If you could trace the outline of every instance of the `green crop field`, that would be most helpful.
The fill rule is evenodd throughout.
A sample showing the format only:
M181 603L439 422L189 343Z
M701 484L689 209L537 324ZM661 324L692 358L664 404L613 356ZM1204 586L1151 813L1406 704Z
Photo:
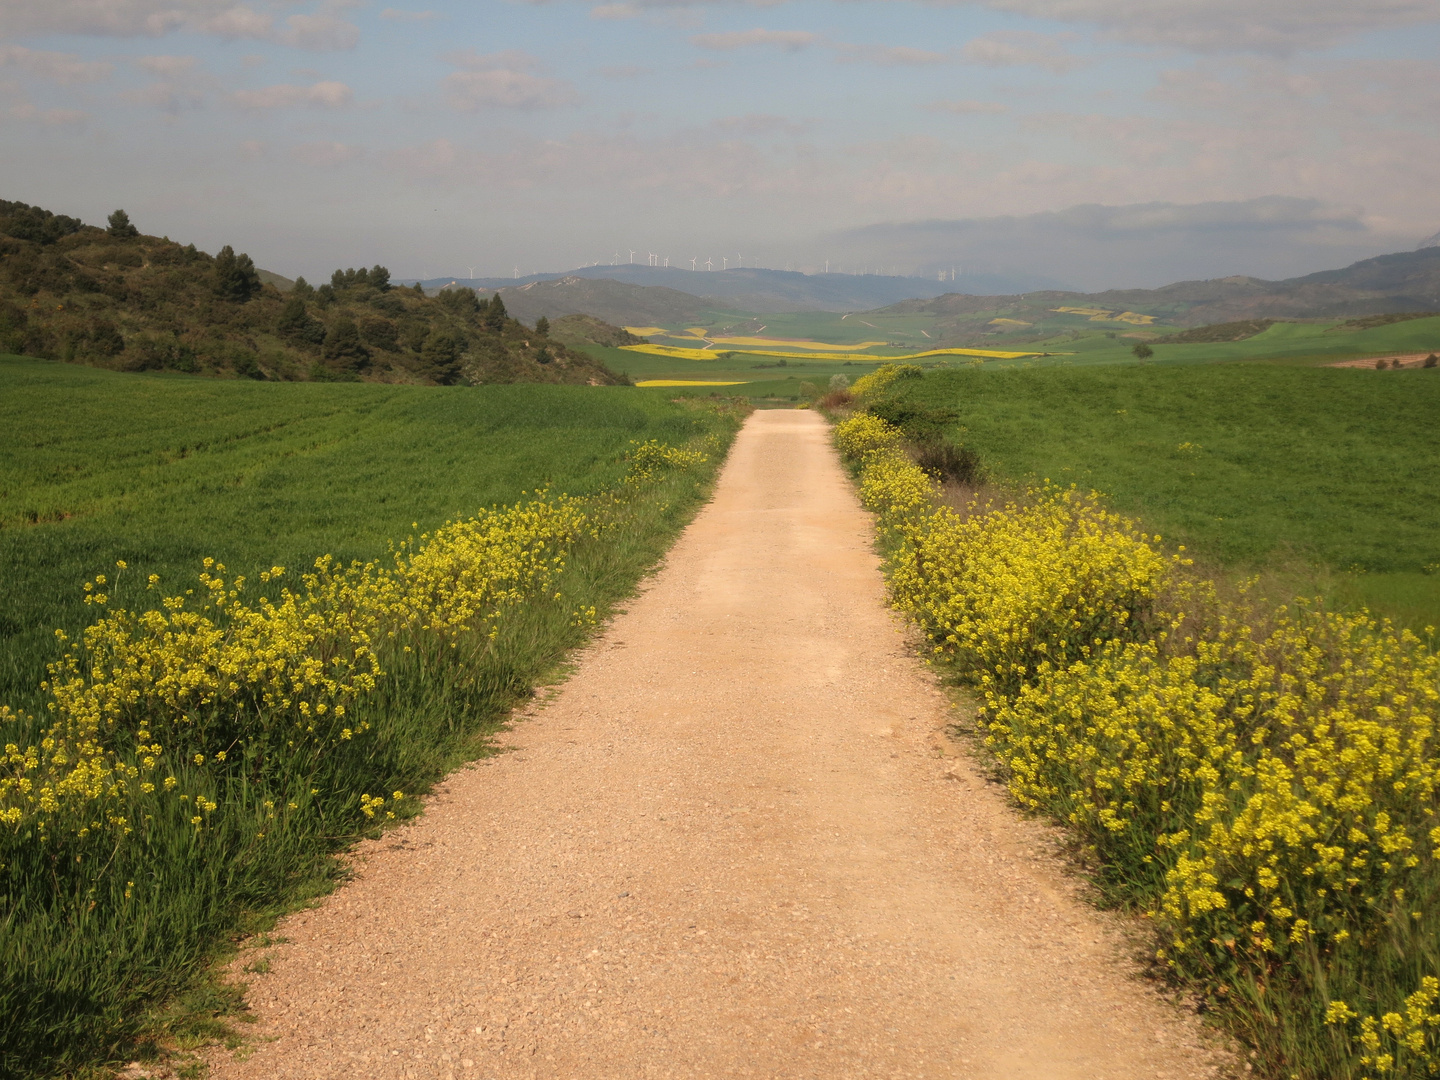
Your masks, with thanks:
M345 384L277 384L116 374L72 365L0 358L0 679L0 704L31 704L53 649L53 628L76 629L86 618L81 582L125 559L137 581L154 572L170 585L192 576L207 555L249 575L271 565L302 567L326 552L344 560L379 556L416 521L423 530L546 483L576 495L613 484L625 468L620 458L631 440L658 438L681 443L704 425L700 414L680 411L656 394L617 388L556 387L533 385L433 388Z
M1440 470L1440 444L1435 437L1435 417L1440 416L1440 370L1377 371L1250 364L958 370L895 383L895 396L923 409L951 411L954 438L977 451L993 474L1016 481L1047 479L1101 490L1119 507L1208 558L1239 571L1283 565L1308 565L1342 602L1361 603L1417 629L1440 624L1440 504L1434 495Z
M206 979L207 967L237 933L262 929L277 911L326 889L342 871L331 855L371 827L377 804L398 812L450 767L484 752L486 732L631 591L699 504L738 422L735 411L634 388L543 385L437 387L253 382L120 374L69 365L0 357L0 744L22 748L0 774L0 1076L51 1077L224 1035L213 1014L234 1007L236 993ZM103 753L85 749L87 712L40 690L46 664L61 655L54 629L76 636L117 605L163 618L160 598L210 593L196 581L204 557L225 564L219 573L252 615L193 610L229 633L191 638L182 612L163 635L120 617L105 624L106 641L129 643L102 666L78 666L81 687L133 677L140 703L120 705L98 737ZM300 579L317 557L386 558L389 543L501 503L534 505L431 540L431 566L462 575L426 593L419 570L397 580L409 593L353 591L337 602ZM316 681L297 706L300 659L265 684L274 656L330 656L338 680L361 653L325 653L359 618L398 628L373 638L379 676L361 676L348 697ZM58 808L30 802L9 776L48 785L78 759L23 758L56 717L63 744L110 778L98 786L59 788ZM524 602L438 630L433 619L405 622L406 604L445 603L463 587L502 598L513 576ZM205 700L165 698L156 666L173 663L213 689ZM305 624L256 600L288 584L317 615ZM565 560L552 585L543 559L528 578L524 552L537 544ZM105 573L108 608L86 606L81 584ZM228 669L208 648L240 649L242 667ZM276 564L288 568L280 583L259 576ZM260 638L230 637L237 625Z

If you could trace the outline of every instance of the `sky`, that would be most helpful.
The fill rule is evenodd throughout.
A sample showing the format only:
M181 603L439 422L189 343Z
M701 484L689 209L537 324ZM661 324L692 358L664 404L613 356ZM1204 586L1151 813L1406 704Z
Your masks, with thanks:
M322 279L338 266L386 264L397 277L520 275L599 263L660 261L894 273L1014 273L1097 290L1241 273L1275 279L1417 245L1440 228L1440 0L721 0L441 0L408 8L355 0L0 0L0 195L99 223L122 206L141 229L214 250L229 242L271 271Z

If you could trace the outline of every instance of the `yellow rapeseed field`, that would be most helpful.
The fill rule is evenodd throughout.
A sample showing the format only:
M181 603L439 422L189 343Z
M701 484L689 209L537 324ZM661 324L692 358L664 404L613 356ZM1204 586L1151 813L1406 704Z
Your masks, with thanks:
M1016 800L1068 822L1096 852L1106 887L1142 907L1159 931L1158 959L1205 991L1266 1054L1277 1076L1418 1077L1440 1075L1440 820L1436 799L1440 775L1440 658L1413 635L1362 614L1337 613L1310 602L1270 611L1244 595L1227 601L1191 570L1189 561L1089 494L1051 487L957 511L936 501L935 485L904 451L898 432L877 417L862 413L837 425L837 444L859 470L861 500L876 513L887 542L893 602L924 629L935 660L970 681L983 697L982 722Z

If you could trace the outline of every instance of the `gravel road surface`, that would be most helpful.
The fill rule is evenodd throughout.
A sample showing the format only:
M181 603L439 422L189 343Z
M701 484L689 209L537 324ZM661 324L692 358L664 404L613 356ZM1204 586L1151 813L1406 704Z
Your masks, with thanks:
M944 735L952 709L905 643L904 628L887 609L871 521L858 505L819 417L805 410L756 412L737 439L715 493L639 598L599 637L555 696L527 711L503 739L514 749L450 776L418 822L361 847L355 880L278 928L289 941L242 955L236 969L267 959L269 973L243 975L258 1022L247 1055L214 1054L216 1080L295 1078L574 1078L995 1078L999 1080L1148 1080L1217 1076L1223 1063L1195 1022L1138 977L1115 921L1087 907L1049 850L1046 829L1019 816Z

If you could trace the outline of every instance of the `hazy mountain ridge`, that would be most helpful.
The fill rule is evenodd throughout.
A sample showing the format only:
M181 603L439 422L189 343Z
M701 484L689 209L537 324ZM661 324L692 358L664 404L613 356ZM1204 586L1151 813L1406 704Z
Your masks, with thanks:
M428 278L419 282L428 290L465 285L484 292L503 291L508 305L513 291L540 283L583 280L604 280L641 288L663 287L697 299L706 308L764 314L810 311L860 312L911 298L934 298L962 285L972 292L1011 289L1017 291L1042 282L991 275L963 275L955 282L916 277L834 273L814 274L750 267L709 271L624 264L613 266L593 266L552 274L539 274L518 278Z
M1162 322L1192 326L1260 319L1293 319L1354 318L1394 311L1429 311L1440 307L1440 245L1358 261L1342 269L1323 271L1277 282L1242 276L1176 283L1155 289L1111 290L1093 293L1051 291L989 296L950 294L936 298L910 300L879 309L887 313L925 313L953 317L946 331L954 333L976 330L995 315L1016 317L1066 306L1084 306L1149 315Z

